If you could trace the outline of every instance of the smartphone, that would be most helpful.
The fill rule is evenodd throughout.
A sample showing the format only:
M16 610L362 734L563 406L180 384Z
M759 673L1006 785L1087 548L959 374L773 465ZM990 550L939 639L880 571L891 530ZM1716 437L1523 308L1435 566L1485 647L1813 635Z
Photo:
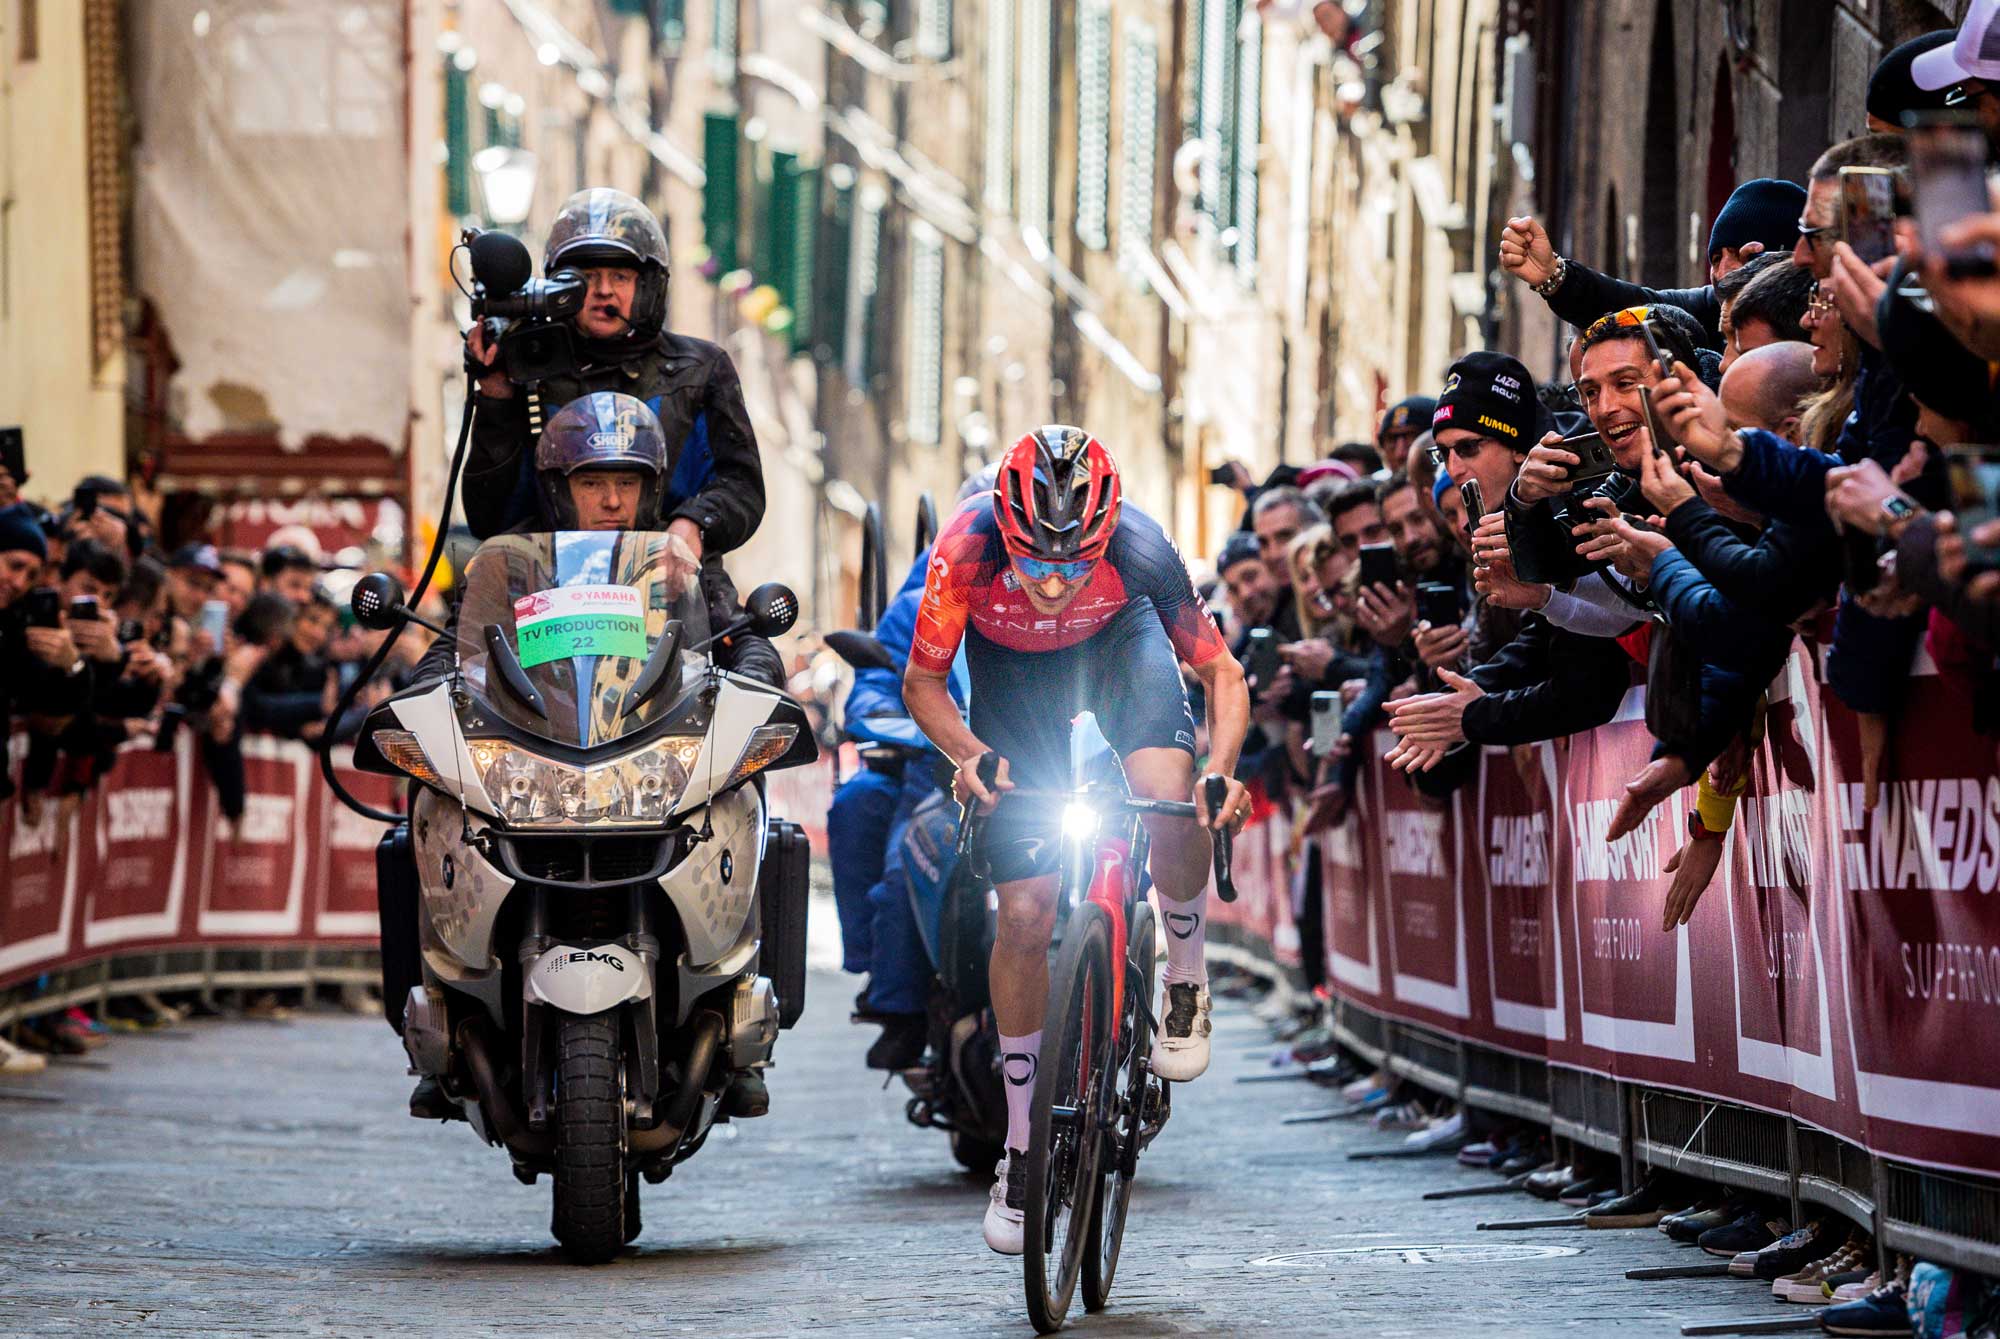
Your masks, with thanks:
M1225 486L1233 486L1235 482L1235 466L1231 463L1227 463L1211 468L1208 474L1209 482L1214 485Z
M1939 237L1944 228L1966 217L1989 212L1992 208L1987 182L1987 143L1984 133L1968 115L1948 114L1908 118L1911 128L1907 137L1914 190L1914 217L1925 254L1943 257L1947 273L1955 278L1990 277L1997 272L1993 245L1984 242L1956 249L1946 247Z
M144 639L144 628L141 620L128 618L120 621L116 630L117 641L121 644L136 643Z
M1418 619L1436 629L1458 626L1463 617L1461 593L1456 584L1425 582L1418 585L1416 595L1416 610Z
M1326 757L1332 752L1338 740L1343 713L1340 695L1337 691L1315 691L1311 698L1311 727L1310 750L1315 757Z
M1363 587L1378 585L1393 587L1397 584L1400 575L1397 557L1393 544L1383 543L1379 544L1365 544L1360 547L1360 582Z
M1650 354L1659 369L1662 378L1675 376L1673 360L1664 353L1654 335L1650 321L1642 321L1639 327Z
M68 619L96 621L102 618L99 602L95 596L82 596L71 599L68 609Z
M204 602L200 617L199 632L215 654L220 654L224 648L228 622L228 605L220 600L209 600Z
M1610 449L1599 434L1593 431L1560 440L1556 445L1578 456L1581 463L1570 470L1569 479L1572 484L1589 482L1609 476L1617 471L1616 461Z
M1466 515L1468 530L1475 528L1486 513L1481 486L1477 478L1471 478L1460 484L1460 494Z
M1890 169L1878 167L1841 167L1839 173L1838 224L1841 236L1865 264L1871 265L1895 254L1894 227L1896 200L1896 177Z
M43 628L59 628L62 623L62 601L60 592L56 588L43 586L31 589L24 598L24 607L27 626Z
M1250 630L1247 644L1245 670L1260 690L1268 688L1275 679L1281 665L1277 652L1278 636L1274 629L1260 627Z

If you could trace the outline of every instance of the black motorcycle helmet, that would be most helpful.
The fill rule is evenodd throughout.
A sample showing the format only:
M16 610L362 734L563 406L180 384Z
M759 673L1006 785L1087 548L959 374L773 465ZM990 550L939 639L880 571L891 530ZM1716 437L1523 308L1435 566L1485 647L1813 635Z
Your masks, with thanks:
M649 481L642 490L637 515L638 529L657 527L670 469L667 446L657 417L642 400L615 392L596 392L569 402L548 422L537 443L536 470L547 519L555 529L577 529L580 521L567 484L570 474L589 469L634 469L648 474Z
M560 270L597 266L637 269L639 278L627 333L611 343L622 345L651 342L665 326L670 265L665 235L653 213L634 197L612 188L596 187L577 192L565 201L549 230L543 261L544 276L552 276Z

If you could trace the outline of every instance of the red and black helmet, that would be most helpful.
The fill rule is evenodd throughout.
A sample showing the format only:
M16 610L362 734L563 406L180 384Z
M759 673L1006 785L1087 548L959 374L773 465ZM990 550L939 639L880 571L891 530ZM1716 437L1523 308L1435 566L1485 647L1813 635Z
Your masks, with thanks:
M1007 550L1018 557L1054 562L1091 561L1103 557L1116 527L1121 503L1121 484L1117 468L1106 448L1090 434L1072 425L1046 425L1022 436L1000 461L992 507Z

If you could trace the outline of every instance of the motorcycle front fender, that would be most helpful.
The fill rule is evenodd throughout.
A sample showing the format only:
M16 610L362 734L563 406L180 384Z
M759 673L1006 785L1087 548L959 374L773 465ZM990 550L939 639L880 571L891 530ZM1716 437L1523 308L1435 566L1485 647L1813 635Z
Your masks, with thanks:
M527 1002L545 1004L569 1014L583 1016L601 1013L630 1001L644 1001L654 994L652 964L641 954L615 944L589 948L557 944L527 962L522 985Z

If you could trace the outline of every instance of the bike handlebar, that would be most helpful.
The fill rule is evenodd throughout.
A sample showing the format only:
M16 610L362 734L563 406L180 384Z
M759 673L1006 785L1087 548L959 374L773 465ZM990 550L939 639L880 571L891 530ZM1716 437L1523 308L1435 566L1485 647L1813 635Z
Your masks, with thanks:
M1005 793L1016 799L1067 803L1084 797L1135 813L1199 820L1202 811L1196 804L1119 795L1108 796L1080 791L1016 789ZM1214 870L1218 897L1226 903L1236 902L1237 894L1232 875L1233 833L1226 825L1212 830ZM967 855L976 841L977 831L988 815L980 810L977 801L969 798L962 806L956 852L961 858ZM1212 773L1201 780L1208 812L1218 813L1227 794L1227 779ZM997 780L999 756L990 750L981 757L976 769L981 784L990 789Z

